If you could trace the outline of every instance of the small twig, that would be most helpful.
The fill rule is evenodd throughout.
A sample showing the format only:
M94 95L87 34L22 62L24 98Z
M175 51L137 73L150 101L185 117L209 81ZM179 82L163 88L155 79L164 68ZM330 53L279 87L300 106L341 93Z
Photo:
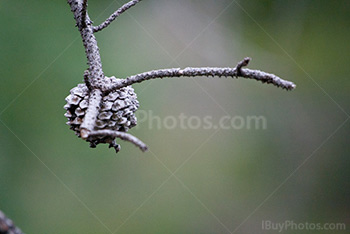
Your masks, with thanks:
M266 83L270 83L276 86L288 90L293 90L296 86L295 84L289 81L284 80L273 74L272 74L257 70L246 69L242 69L242 67L248 65L250 58L245 58L234 68L225 68L207 67L197 68L189 67L184 69L176 68L155 70L138 74L127 78L116 83L103 92L110 92L120 88L128 86L137 83L152 79L170 77L168 78L177 77L186 77L203 76L210 77L208 76L229 77L240 77L252 79Z
M242 69L241 71L242 67L243 67L248 65L251 59L252 58L247 57L245 58L237 64L236 68L237 72L237 77L242 76Z
M125 4L116 11L108 18L102 23L98 26L94 26L93 28L93 32L97 32L102 30L108 26L111 23L118 17L123 13L129 9L130 8L134 6L138 3L142 1L143 0L132 0Z
M134 136L130 134L124 132L116 131L105 129L106 130L102 130L92 131L89 135L89 137L96 136L101 136L105 137L108 136L116 138L119 138L123 140L128 141L132 143L138 147L144 152L148 150L148 149L147 145L140 140Z
M87 9L87 7L88 3L87 5L88 0L83 0L81 14L81 23L82 27L86 27Z

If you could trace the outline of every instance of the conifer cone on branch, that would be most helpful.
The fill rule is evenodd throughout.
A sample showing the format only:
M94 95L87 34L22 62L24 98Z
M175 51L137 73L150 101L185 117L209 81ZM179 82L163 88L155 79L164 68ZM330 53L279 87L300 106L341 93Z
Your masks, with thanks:
M139 147L143 151L147 151L147 146L142 141L126 132L138 123L134 113L138 109L139 105L136 95L131 85L152 79L163 78L186 77L197 77L201 76L210 77L225 77L254 79L263 83L271 84L290 91L296 87L294 83L282 79L275 75L261 71L244 68L248 65L250 58L245 58L233 68L201 67L198 68L188 67L184 69L175 68L155 70L142 73L122 79L118 78L105 76L102 67L101 57L95 36L94 34L106 28L123 13L141 1L142 0L132 0L125 4L116 11L102 23L95 27L87 14L88 0L68 0L73 15L82 38L88 63L88 68L84 74L84 84L80 84L71 90L69 95L66 99L67 103L64 107L67 111L65 115L68 119L67 123L77 136L89 142L91 147L96 147L97 144L106 143L115 148L116 152L120 151L120 146L114 141L117 138L128 141Z

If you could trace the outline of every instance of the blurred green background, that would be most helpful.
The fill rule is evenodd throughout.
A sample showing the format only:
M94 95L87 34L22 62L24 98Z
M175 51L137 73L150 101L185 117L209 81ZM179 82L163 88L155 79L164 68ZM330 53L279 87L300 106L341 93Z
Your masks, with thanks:
M262 221L282 222L292 220L297 223L345 223L350 229L350 185L349 108L350 1L302 0L251 0L245 1L215 0L145 0L122 16L108 28L96 35L99 43L105 74L121 77L159 68L195 66L233 66L245 56L253 57L250 67L274 73L297 84L297 89L291 92L250 80L225 78L165 79L134 85L140 102L140 110L149 111L162 118L182 114L201 117L212 116L215 121L224 116L264 116L267 121L267 130L245 129L180 129L152 128L145 122L130 131L149 145L150 152L142 153L130 143L121 142L122 150L117 154L103 145L91 150L87 143L76 137L66 124L63 106L70 89L81 82L86 63L83 47L71 12L65 1L24 1L0 0L0 70L1 74L0 125L0 207L25 233L146 233L278 233L271 230L262 230ZM108 0L90 1L89 14L95 24L99 24L124 2ZM308 230L285 230L284 233L310 233ZM318 231L318 233L349 233L345 231Z

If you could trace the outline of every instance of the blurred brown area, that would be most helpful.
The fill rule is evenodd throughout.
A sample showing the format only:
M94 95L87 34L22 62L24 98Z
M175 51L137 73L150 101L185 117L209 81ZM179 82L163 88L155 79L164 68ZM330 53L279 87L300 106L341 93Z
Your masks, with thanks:
M159 68L195 66L233 66L246 56L253 57L249 67L274 73L297 84L296 90L290 92L250 80L223 78L165 79L134 85L142 110L164 119L168 116L211 116L216 122L223 116L263 116L267 122L267 129L224 129L154 128L146 120L130 131L149 145L150 152L144 154L128 142L120 142L123 150L118 154L102 145L93 150L72 132L65 123L63 106L70 89L82 81L86 63L83 47L69 7L64 1L53 0L19 1L1 0L0 5L0 93L0 208L26 233L110 233L116 230L120 233L234 233L272 233L262 229L262 221L285 222L344 223L350 228L349 214L350 210L349 108L350 2L345 0L331 1L251 0L247 1L213 0L143 1L123 15L108 28L97 34L105 74L121 77ZM123 3L119 1L89 1L89 15L96 24L100 23ZM341 231L333 232L322 230L317 233L346 233ZM283 233L296 233L292 229ZM297 233L310 233L306 229Z

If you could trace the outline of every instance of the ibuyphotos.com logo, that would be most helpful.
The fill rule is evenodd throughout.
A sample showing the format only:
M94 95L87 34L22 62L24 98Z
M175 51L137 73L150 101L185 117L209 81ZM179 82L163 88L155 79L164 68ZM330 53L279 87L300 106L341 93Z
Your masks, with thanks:
M342 231L346 230L346 224L344 223L319 223L305 222L301 222L297 223L292 220L287 220L283 222L273 222L269 220L263 220L262 223L262 230L271 231L275 231L280 233L284 231L319 231L323 230L324 231Z

